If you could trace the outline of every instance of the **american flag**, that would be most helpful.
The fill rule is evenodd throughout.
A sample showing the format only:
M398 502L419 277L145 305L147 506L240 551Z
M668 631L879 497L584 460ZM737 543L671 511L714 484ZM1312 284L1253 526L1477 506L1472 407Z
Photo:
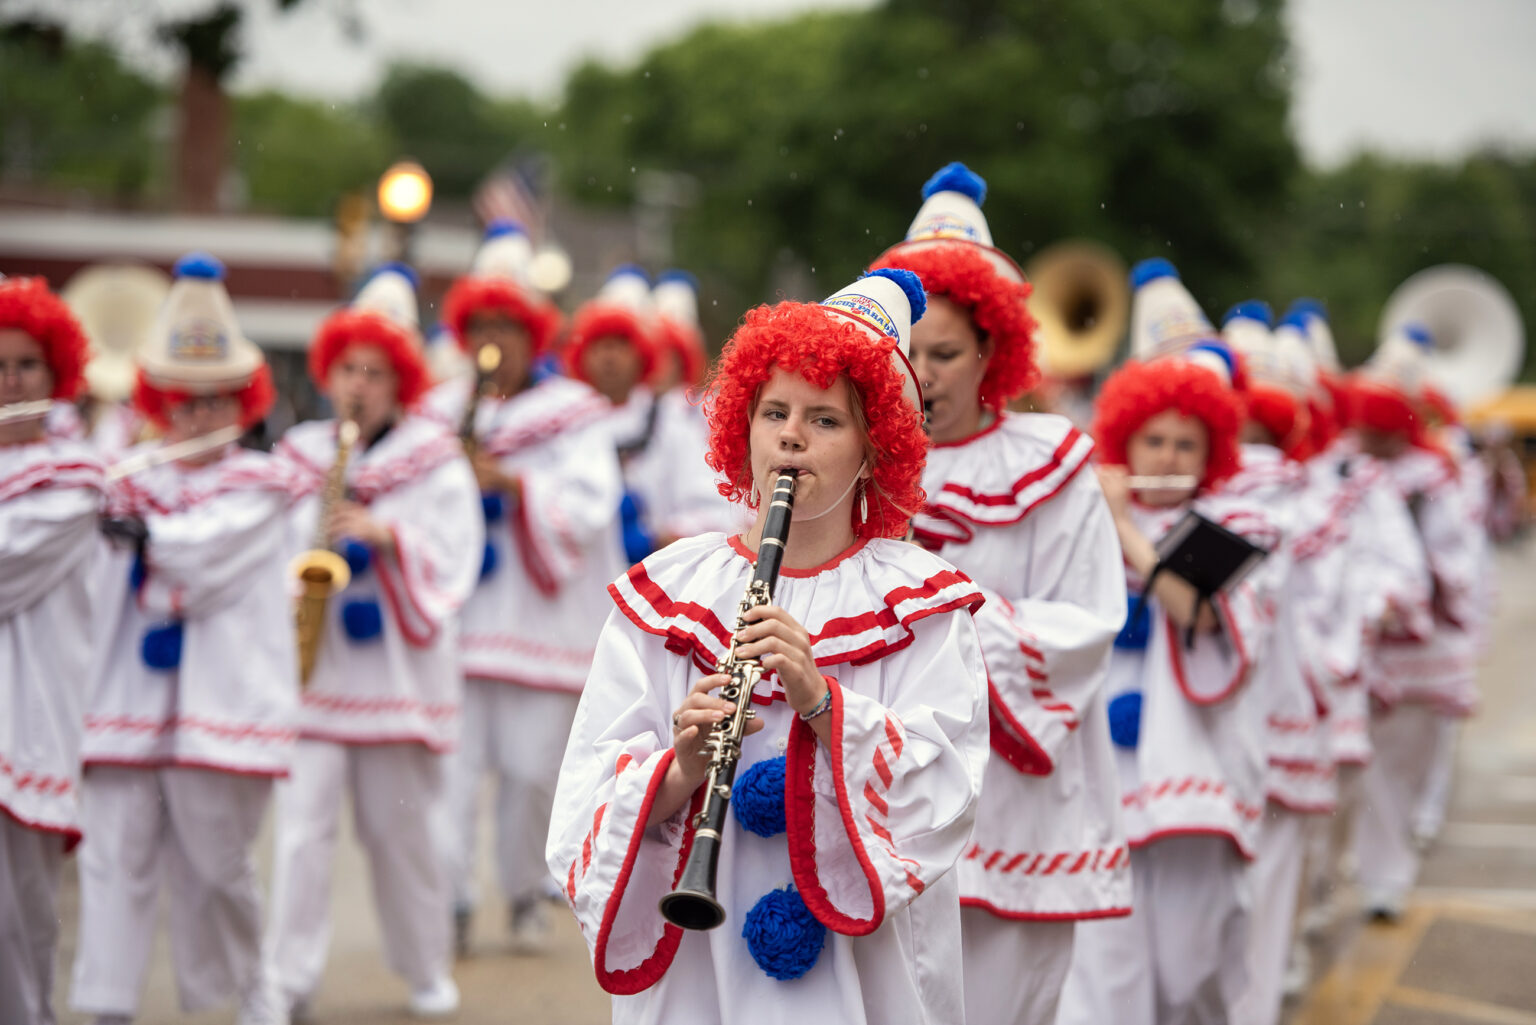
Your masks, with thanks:
M527 231L532 241L536 243L542 238L545 224L545 210L536 181L540 176L530 161L508 161L487 175L476 188L471 200L474 211L484 225L488 225L496 220L509 219L519 222Z

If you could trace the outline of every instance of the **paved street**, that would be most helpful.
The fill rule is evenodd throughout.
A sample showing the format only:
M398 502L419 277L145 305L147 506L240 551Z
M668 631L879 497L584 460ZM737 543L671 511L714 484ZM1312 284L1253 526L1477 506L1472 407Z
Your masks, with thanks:
M1484 708L1462 733L1457 784L1447 827L1424 867L1423 886L1401 923L1363 926L1347 891L1339 896L1343 912L1334 928L1315 944L1319 977L1304 1001L1290 1010L1289 1025L1536 1025L1536 686L1531 685L1536 642L1536 544L1527 542L1500 555L1501 604L1492 653L1483 672ZM561 905L554 908L558 929L555 948L545 957L517 957L509 952L503 909L487 905L476 922L476 955L459 963L456 974L465 1001L457 1021L469 1025L590 1025L608 1021L608 1000L595 985L582 938ZM319 1025L405 1022L405 987L382 964L365 863L354 839L344 832L333 900L337 911L330 964L316 1007ZM232 1014L180 1015L162 927L139 1021L146 1025L210 1025L232 1021ZM86 1018L67 1011L67 975L73 954L76 903L72 862L67 870L58 1000L62 1025L86 1025Z

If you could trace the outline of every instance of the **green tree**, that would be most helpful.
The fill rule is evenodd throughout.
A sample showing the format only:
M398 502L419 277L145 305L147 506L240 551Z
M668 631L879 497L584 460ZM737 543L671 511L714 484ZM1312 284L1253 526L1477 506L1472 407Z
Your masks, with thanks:
M371 190L388 161L389 147L381 128L357 107L296 99L272 91L235 97L233 159L247 182L250 203L255 209L292 216L330 217L340 196L347 191Z

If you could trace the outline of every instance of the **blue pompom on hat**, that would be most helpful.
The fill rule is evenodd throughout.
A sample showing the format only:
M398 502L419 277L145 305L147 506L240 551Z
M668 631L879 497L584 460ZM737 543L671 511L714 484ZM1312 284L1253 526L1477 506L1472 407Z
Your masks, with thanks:
M493 543L487 541L484 546L482 561L479 573L479 579L484 580L493 575L497 570L499 563L499 554Z
M168 671L177 668L181 661L184 637L184 627L180 620L166 623L146 631L141 641L141 657L145 665L151 669L159 671Z
M495 218L486 226L483 236L483 240L488 240L516 235L528 236L528 232L522 223L514 219L508 218Z
M799 894L791 885L765 894L746 915L742 933L754 962L769 976L780 981L790 981L805 975L815 964L825 943L826 927L812 915Z
M481 496L482 510L484 519L487 524L492 524L500 522L505 517L506 507L504 496L499 492L484 492Z
M655 285L659 286L671 282L679 282L688 286L695 292L699 292L699 284L695 275L686 270L680 269L669 269L656 276Z
M882 277L893 281L901 288L907 299L910 307L910 323L917 323L925 315L927 302L925 289L919 276L911 271L899 268L885 268L865 273L861 278Z
M1322 301L1314 298L1304 297L1295 299L1286 310L1286 320L1293 315L1303 317L1315 317L1327 321L1327 315L1326 308Z
M1225 374L1225 383L1230 387L1237 381L1239 369L1237 358L1229 346L1218 340L1204 340L1190 347L1183 355L1184 359L1210 368L1215 372Z
M1262 300L1254 299L1240 302L1232 306L1227 312L1222 319L1223 326L1235 319L1242 318L1258 321L1271 328L1275 325L1273 312L1269 304Z
M396 274L404 278L409 284L412 290L420 290L420 279L416 270L408 264L400 261L390 261L381 264L374 268L364 283L364 285L385 274Z
M984 179L972 171L963 163L956 161L946 165L930 177L924 185L921 194L925 200L940 192L956 192L969 198L978 206L983 205L987 191L987 185Z
M1107 708L1111 738L1116 745L1128 749L1134 749L1138 746L1142 706L1142 694L1138 691L1130 691L1117 696L1110 701Z
M368 642L379 637L383 630L383 616L378 600L371 598L349 600L344 604L341 611L342 625L349 639L355 642Z
M754 763L734 781L730 806L739 824L748 831L762 837L771 837L786 831L785 786L786 757L782 755Z
M208 253L196 250L181 257L173 265L173 276L177 278L187 278L216 281L222 281L225 277L225 266L220 260Z
M366 544L356 538L346 537L340 542L340 551L354 578L359 577L367 573L371 566L372 558L372 551Z
M1162 258L1149 258L1136 263L1130 270L1130 284L1133 289L1139 289L1151 281L1163 278L1170 278L1180 280L1179 272L1169 260Z
M1144 650L1149 642L1151 630L1151 614L1149 605L1141 600L1139 595L1131 592L1128 596L1128 608L1126 621L1114 640L1114 646L1123 650Z
M633 263L626 263L614 267L609 273L606 280L611 282L616 278L624 276L634 276L644 280L649 288L651 281L650 274L642 267Z

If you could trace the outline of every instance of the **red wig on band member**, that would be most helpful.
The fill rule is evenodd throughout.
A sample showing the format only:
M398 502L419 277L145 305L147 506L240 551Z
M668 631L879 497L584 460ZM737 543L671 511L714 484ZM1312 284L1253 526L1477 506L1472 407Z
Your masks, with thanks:
M151 423L163 431L169 427L170 413L175 406L208 393L194 393L184 389L162 388L151 383L140 370L137 374L131 400L135 409ZM212 394L234 395L240 406L240 425L247 430L264 418L274 404L276 395L268 366L263 364L244 385L220 390Z
M1250 375L1247 386L1242 395L1248 419L1255 422L1275 439L1275 444L1289 459L1304 459L1308 424L1305 412L1296 397L1283 389L1258 382Z
M1422 389L1421 400L1427 411L1427 418L1431 424L1453 426L1460 423L1460 416L1454 403L1446 393L1433 385L1425 384Z
M1033 288L1026 282L1014 282L1003 277L975 245L958 243L907 249L899 246L880 257L870 269L897 267L917 273L928 295L944 297L967 311L981 342L991 339L995 348L978 390L982 408L1000 412L1008 402L1033 388L1041 377L1034 359L1036 324L1026 305Z
M34 339L40 346L53 377L50 398L66 400L75 398L85 386L84 370L88 357L88 341L78 322L63 300L50 291L42 277L19 277L0 281L0 329L16 329Z
M710 383L711 400L706 407L710 431L709 465L726 478L718 487L723 497L745 502L753 485L749 447L751 419L758 395L775 368L795 373L819 388L828 388L840 377L847 377L867 432L867 444L874 453L865 492L869 517L861 523L856 502L851 524L858 538L904 536L910 511L917 511L924 500L921 480L928 443L920 413L904 398L902 374L892 356L892 343L877 343L861 325L815 304L786 302L752 309L723 350Z
M695 388L703 381L706 360L702 335L698 329L667 316L660 316L655 333L661 350L675 354L680 362L680 384L686 388ZM660 358L657 362L659 371Z
M354 345L373 345L384 351L398 377L396 402L402 407L411 407L428 388L429 374L420 349L407 329L376 313L342 309L333 313L321 324L309 352L308 367L311 378L318 387L324 388L332 366L347 348Z
M1131 437L1152 417L1169 410L1201 419L1208 432L1208 457L1200 489L1206 490L1235 473L1239 467L1239 435L1244 414L1240 398L1213 370L1172 356L1148 362L1128 361L1107 379L1097 398L1092 433L1098 446L1099 461L1107 465L1128 466L1127 451Z
M530 336L533 354L537 355L548 349L560 327L561 317L559 310L552 304L527 292L508 279L493 277L469 275L456 279L444 299L442 318L461 348L467 350L469 321L474 314L481 312L500 313L523 326Z
M1308 397L1309 419L1306 450L1308 457L1324 452L1333 443L1339 432L1339 425L1335 415L1333 402L1330 391L1329 396L1315 395Z
M650 329L633 310L607 302L591 301L579 308L572 321L563 352L564 363L572 377L590 384L581 364L586 348L600 337L615 336L625 338L634 346L641 359L640 381L648 381L655 371L657 360L657 344Z

